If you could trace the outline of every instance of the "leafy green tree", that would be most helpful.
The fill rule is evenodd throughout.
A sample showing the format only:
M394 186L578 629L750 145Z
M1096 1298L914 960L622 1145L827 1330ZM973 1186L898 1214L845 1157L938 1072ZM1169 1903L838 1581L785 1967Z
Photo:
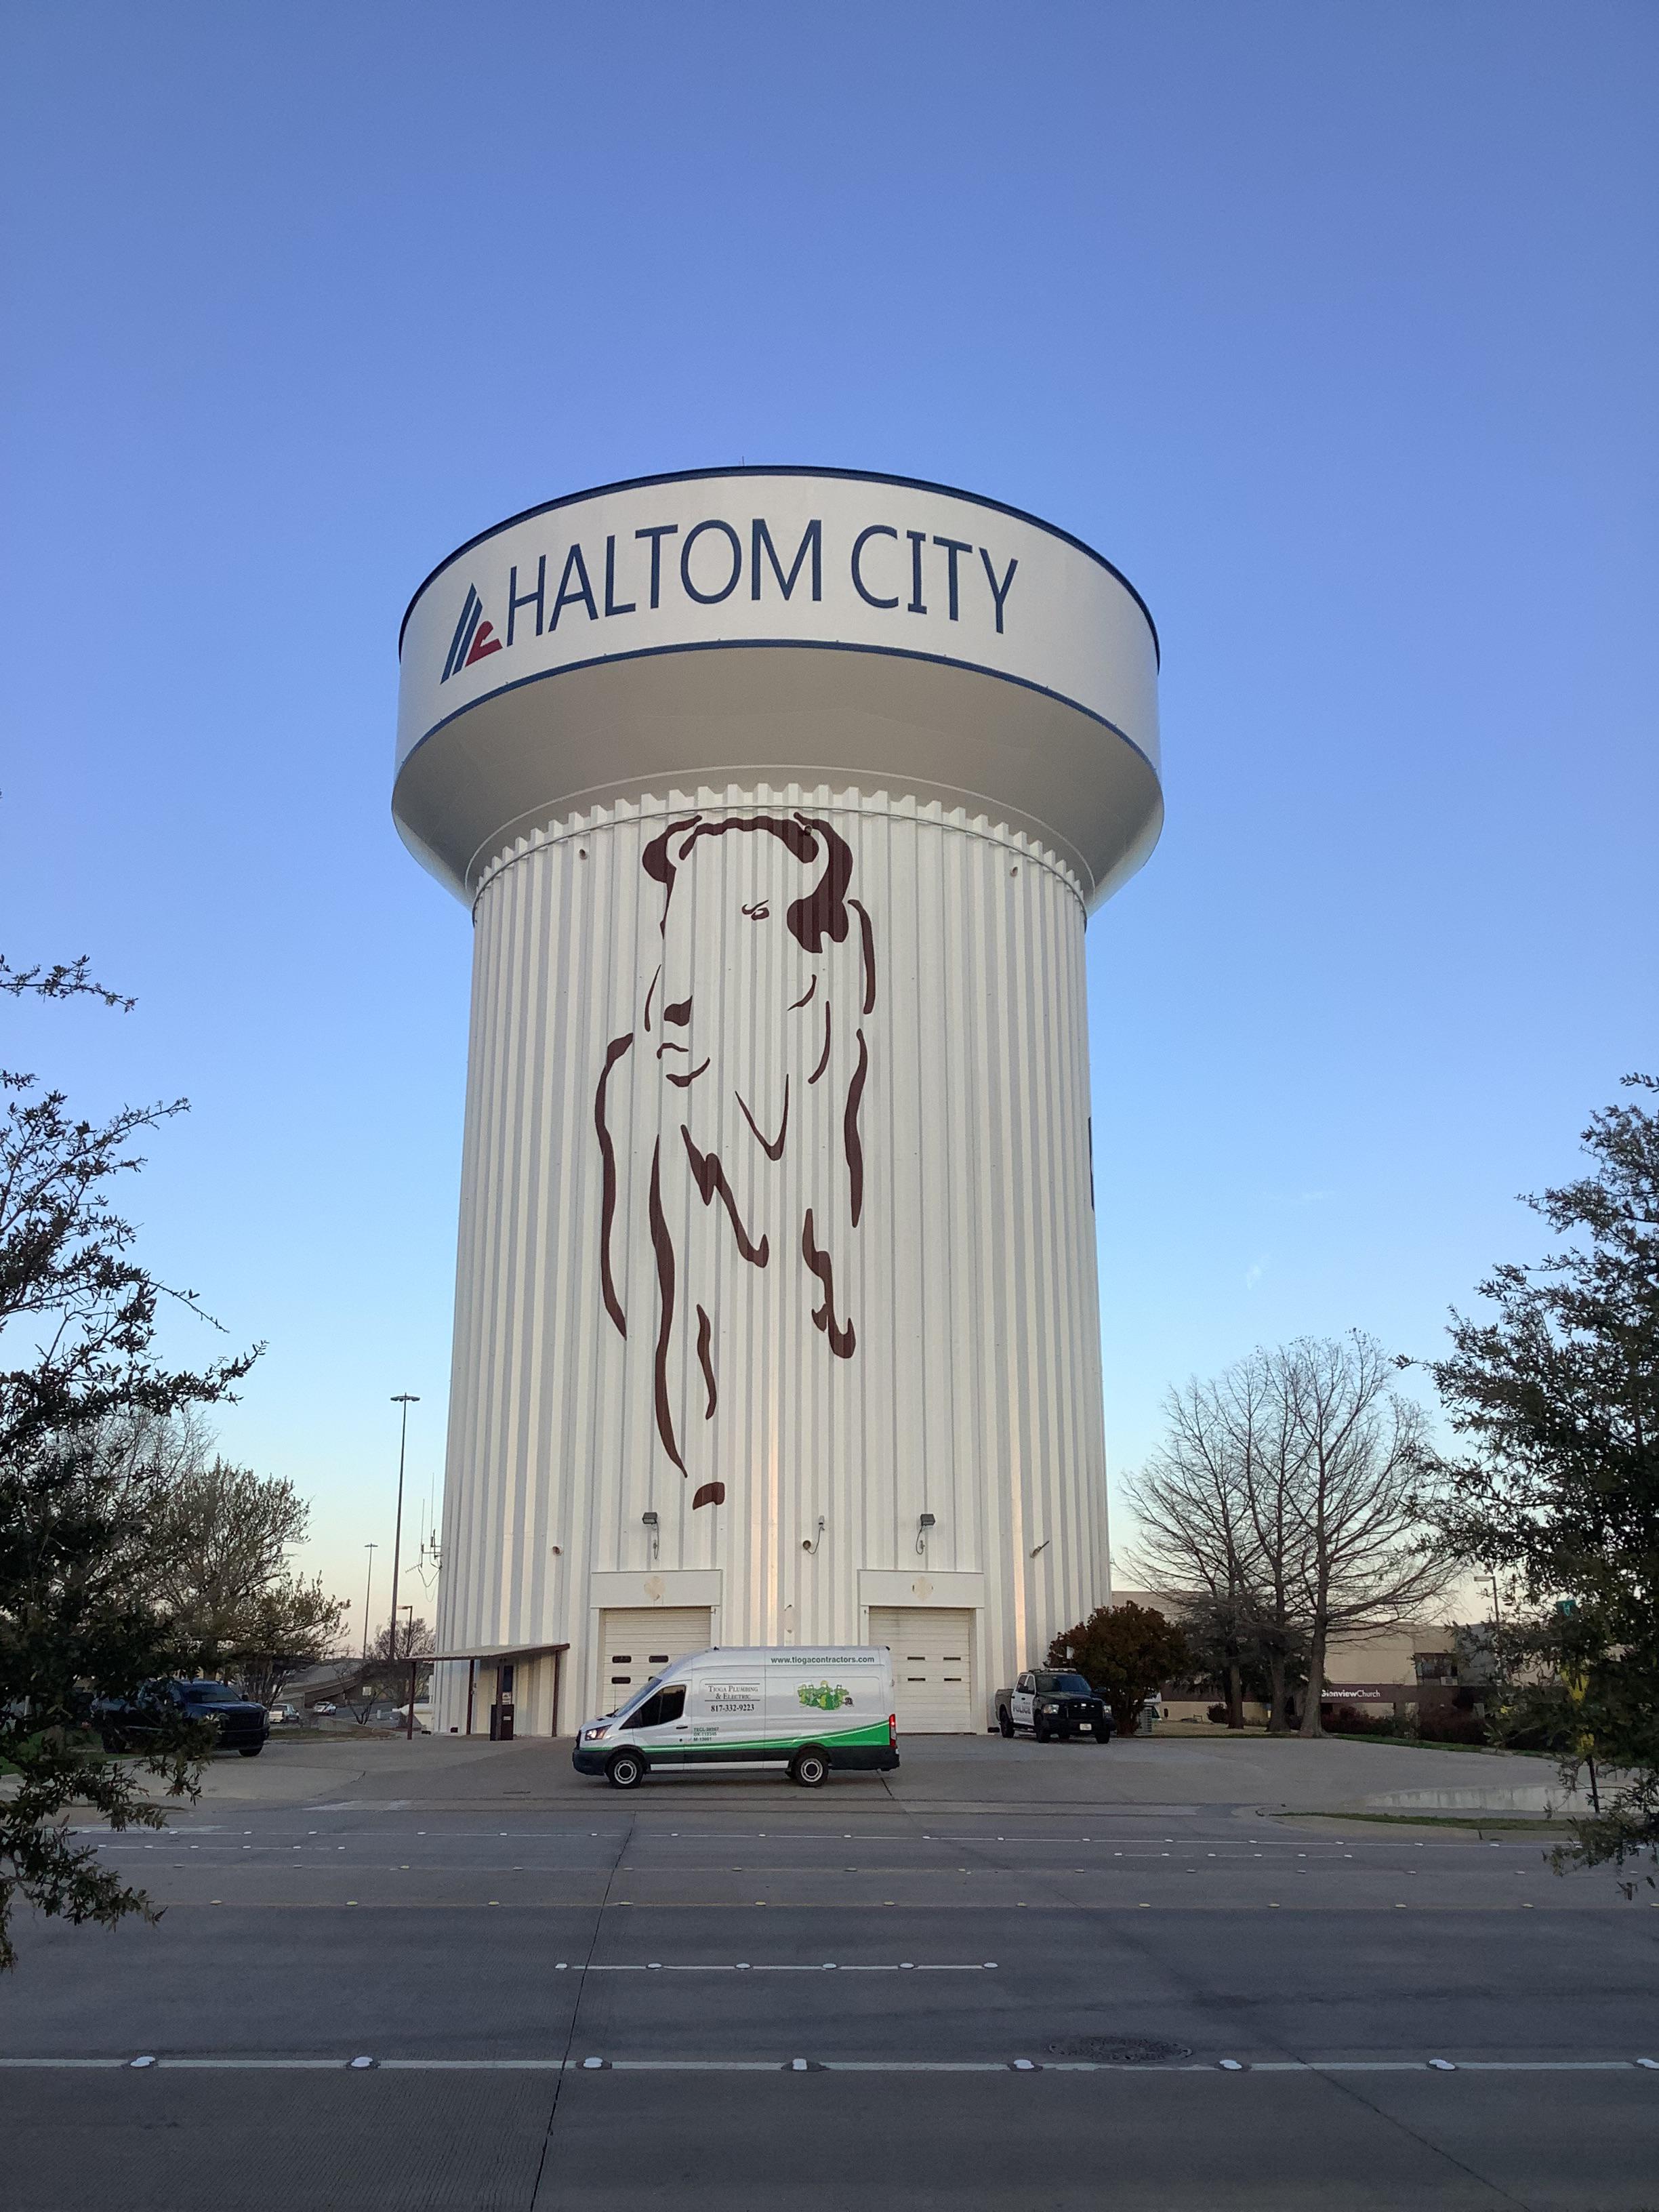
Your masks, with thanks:
M0 1071L0 1763L11 1784L0 1800L0 1971L16 1963L10 1921L19 1899L48 1914L111 1925L134 1913L153 1917L147 1899L68 1834L62 1815L76 1802L88 1803L114 1827L162 1825L164 1813L145 1793L147 1777L173 1795L192 1794L206 1732L183 1725L135 1762L106 1757L86 1730L94 1697L125 1694L185 1662L175 1627L149 1594L149 1520L170 1469L160 1438L185 1409L228 1397L256 1355L252 1352L187 1371L167 1366L155 1351L158 1308L167 1298L200 1313L193 1292L171 1292L134 1257L134 1229L115 1209L112 1186L142 1166L134 1139L184 1110L184 1102L123 1109L101 1125L75 1117L62 1091L41 1091L31 1075ZM58 1000L83 995L124 1011L131 1004L92 981L84 962L19 971L0 958L0 993Z
M347 1607L324 1593L319 1579L302 1580L288 1570L287 1552L306 1538L310 1508L285 1478L264 1477L203 1453L167 1483L151 1522L152 1590L176 1626L180 1642L196 1650L204 1672L235 1672L252 1695L270 1703L289 1674L334 1652Z
M234 1674L250 1696L266 1705L273 1703L295 1673L337 1653L347 1604L325 1594L319 1576L310 1580L286 1572L244 1601L222 1645L227 1669Z
M1443 1462L1445 1539L1462 1556L1506 1581L1521 1610L1498 1636L1507 1683L1499 1733L1540 1741L1556 1751L1569 1784L1594 1759L1609 1784L1597 1815L1577 1824L1577 1855L1590 1864L1659 1853L1659 1111L1650 1101L1659 1080L1633 1074L1626 1087L1650 1095L1595 1114L1582 1137L1590 1173L1525 1201L1571 1243L1538 1262L1501 1265L1480 1290L1494 1310L1485 1319L1453 1315L1450 1356L1430 1364L1452 1427L1468 1449Z
M1133 1734L1144 1704L1166 1680L1192 1672L1194 1653L1182 1630L1156 1609L1129 1601L1116 1607L1097 1607L1086 1620L1054 1638L1046 1658L1049 1667L1074 1668L1084 1674L1109 1705L1119 1735Z

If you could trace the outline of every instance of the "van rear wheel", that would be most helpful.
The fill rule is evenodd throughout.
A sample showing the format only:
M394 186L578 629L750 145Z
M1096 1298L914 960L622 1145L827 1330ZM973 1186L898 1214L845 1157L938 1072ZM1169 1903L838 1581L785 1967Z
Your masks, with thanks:
M830 1765L827 1753L821 1750L814 1748L798 1752L791 1762L789 1771L791 1779L802 1787L815 1788L823 1786L829 1778Z
M606 1777L611 1786L623 1790L633 1789L640 1785L645 1778L647 1771L646 1762L637 1752L623 1749L615 1753L606 1765Z

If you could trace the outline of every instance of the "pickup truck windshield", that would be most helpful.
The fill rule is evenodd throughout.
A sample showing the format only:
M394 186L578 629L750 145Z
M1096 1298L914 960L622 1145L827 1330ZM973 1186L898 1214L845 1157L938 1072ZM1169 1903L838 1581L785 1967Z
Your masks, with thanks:
M1085 1678L1076 1673L1039 1673L1036 1677L1036 1686L1039 1692L1091 1697L1094 1693L1090 1685Z
M189 1704L220 1705L238 1704L243 1702L240 1693L229 1685L216 1681L191 1681L179 1686L182 1696Z

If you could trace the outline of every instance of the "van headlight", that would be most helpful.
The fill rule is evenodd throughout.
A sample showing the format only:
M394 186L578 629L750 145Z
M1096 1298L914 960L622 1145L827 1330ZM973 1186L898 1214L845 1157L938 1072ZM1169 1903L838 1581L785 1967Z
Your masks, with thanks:
M604 1739L609 1733L609 1724L599 1724L585 1729L582 1733L582 1740L586 1742L593 1742Z

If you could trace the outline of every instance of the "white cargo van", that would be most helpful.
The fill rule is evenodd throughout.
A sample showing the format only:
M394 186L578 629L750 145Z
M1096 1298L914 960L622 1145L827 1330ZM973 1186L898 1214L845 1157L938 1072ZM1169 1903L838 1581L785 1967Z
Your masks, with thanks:
M635 1788L651 1770L765 1765L786 1765L792 1779L806 1787L822 1786L832 1769L887 1771L899 1766L891 1655L886 1646L816 1649L763 1647L711 1650L683 1658L656 1676L617 1714L588 1723L579 1732L572 1759L578 1772L605 1777L617 1788Z

